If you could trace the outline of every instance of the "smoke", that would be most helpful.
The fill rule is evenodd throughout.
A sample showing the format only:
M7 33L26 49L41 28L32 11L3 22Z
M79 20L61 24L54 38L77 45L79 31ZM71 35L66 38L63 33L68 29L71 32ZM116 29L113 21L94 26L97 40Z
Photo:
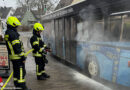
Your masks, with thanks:
M93 41L102 41L104 38L104 32L103 34L104 27L104 23L100 21L97 22L95 19L96 19L96 17L94 13L95 13L95 7L91 5L89 5L89 6L82 10L81 10L79 15L80 17L83 21L84 22L79 22L77 25L77 33L76 40L79 41L86 41L84 42ZM106 36L105 38L107 38Z
M87 90L113 90L105 86L104 85L97 82L89 78L84 75L79 73L79 72L74 71L70 73L72 74L74 79L76 80L78 84L82 84L83 86L87 87Z
M98 13L96 11L96 7L92 5L90 5L80 11L79 16L82 21L83 22L78 22L77 25L77 34L75 39L77 39L75 40L79 42L77 43L84 42L86 43L91 42L100 42L105 40L109 40L110 39L109 34L104 36L104 21L102 21L103 15L102 16L98 16ZM89 85L87 86L95 85L95 87L92 86L90 90L112 90L108 88L103 85L96 82L96 83L92 80L91 80L83 75L80 74L76 72L72 73L74 74L74 78L78 80L80 82L84 83L84 85ZM87 55L88 53L88 49L87 51L86 47L82 47L82 49L80 53L79 52L80 57L84 58L80 60L84 60L81 62L85 62L86 60ZM89 59L90 61L93 57L94 60L94 57L90 55L89 54ZM90 48L92 49L96 48L94 47ZM87 82L85 81L89 81L89 83ZM111 38L113 38L112 36ZM85 69L87 69L86 67ZM101 19L98 19L99 18Z

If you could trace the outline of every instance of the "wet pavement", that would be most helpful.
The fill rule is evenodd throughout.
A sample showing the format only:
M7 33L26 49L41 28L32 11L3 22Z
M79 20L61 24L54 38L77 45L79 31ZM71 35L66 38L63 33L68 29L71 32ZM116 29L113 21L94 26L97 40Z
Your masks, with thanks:
M47 57L49 61L49 64L46 65L46 73L47 73L52 77L50 78L49 79L40 81L36 79L36 71L35 73L36 68L35 63L33 57L29 56L28 57L26 64L27 75L26 76L27 85L33 90L112 90L99 83L95 82L95 81L90 79L74 70L60 63L53 58L49 56Z

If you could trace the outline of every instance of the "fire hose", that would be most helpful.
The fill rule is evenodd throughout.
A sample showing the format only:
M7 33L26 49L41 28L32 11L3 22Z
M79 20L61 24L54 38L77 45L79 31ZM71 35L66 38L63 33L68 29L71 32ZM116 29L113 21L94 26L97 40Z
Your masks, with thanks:
M10 80L13 75L13 72L12 72L7 80L1 89L2 90L4 89ZM27 55L33 51L35 49L31 49L25 53L26 58L27 56ZM49 51L48 48L47 51Z
M2 90L6 87L7 84L10 80L13 75L13 72L12 72L7 80L1 89Z
M4 89L10 80L13 75L13 72L12 72L7 80L1 89L2 90ZM25 53L25 57L26 56L34 50L35 49L33 49L29 50L29 51Z

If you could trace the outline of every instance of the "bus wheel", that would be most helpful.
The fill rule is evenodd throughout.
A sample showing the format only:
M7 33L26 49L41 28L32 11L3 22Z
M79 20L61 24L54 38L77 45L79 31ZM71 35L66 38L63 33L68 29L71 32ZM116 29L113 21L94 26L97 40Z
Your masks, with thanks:
M90 61L89 59L88 66L88 71L91 76L91 78L94 78L98 76L99 74L99 66L96 60L91 59Z

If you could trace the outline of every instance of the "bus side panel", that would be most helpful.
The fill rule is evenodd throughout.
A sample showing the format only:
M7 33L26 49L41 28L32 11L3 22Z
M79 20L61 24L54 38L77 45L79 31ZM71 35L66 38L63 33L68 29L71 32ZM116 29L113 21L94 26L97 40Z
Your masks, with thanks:
M65 61L66 59L69 63L71 59L70 52L71 52L70 45L70 29L71 31L70 26L71 26L70 19L71 18L67 17L65 19Z
M63 32L62 30L63 34L62 36L63 44L62 42L63 50L63 58L65 61L65 20L64 17L62 22L63 24L62 28Z
M113 76L113 73L118 71L113 69L117 66L119 65L115 65L114 62L117 61L118 61L118 56L119 58L118 53L115 48L111 47L102 46L101 45L100 49L99 53L100 51L99 55L96 55L99 61L99 64L103 64L99 66L101 66L100 73L100 77L110 81L114 80ZM112 81L114 82L116 81Z
M58 55L58 40L59 42L58 37L58 28L59 30L58 26L59 28L58 24L58 20L55 20L55 41L56 53L57 57Z
M130 61L130 51L126 50L121 50L120 54L120 58L119 67L117 79L117 83L127 86L130 86L130 77L129 79L130 75L130 67L128 67L128 61Z
M63 30L64 32L63 23L63 19L61 17L59 20L59 27L58 40L59 44L58 42L59 46L58 44L58 50L57 53L58 51L58 56L63 59Z
M112 80L112 73L113 61L107 58L106 56L99 52L93 52L93 53L96 57L99 65L100 75L100 77L110 81Z
M81 51L83 50L82 44L79 44L78 42L76 49L76 64L79 68L84 69L85 56L83 53L85 53Z
M52 52L55 56L56 53L55 44L55 34L54 29L55 25L54 27L55 23L54 25L54 20L52 20L52 25L51 23L52 27L51 36L52 36L50 44L52 45L50 46L52 50Z
M71 62L74 64L76 64L76 41L75 40L77 28L76 30L76 22L74 18L72 16L71 21L71 40L70 44L71 52Z

